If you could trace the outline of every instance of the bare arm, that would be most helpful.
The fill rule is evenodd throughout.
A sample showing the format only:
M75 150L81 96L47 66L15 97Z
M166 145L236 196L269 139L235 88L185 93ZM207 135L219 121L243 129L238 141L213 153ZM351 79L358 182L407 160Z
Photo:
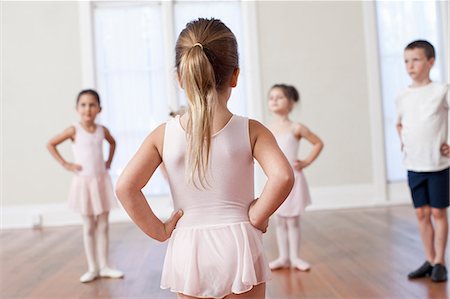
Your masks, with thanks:
M294 169L300 170L310 165L319 155L322 150L324 145L322 141L316 134L311 131L304 125L300 125L295 129L295 134L297 138L304 138L310 142L313 146L309 154L305 160L297 160L294 165Z
M57 146L65 141L69 139L74 140L75 136L75 129L73 126L68 128L61 133L52 138L47 144L47 148L51 155L66 169L70 171L77 171L81 170L81 167L82 166L67 162L61 155L57 149Z
M396 129L399 136L399 137L401 144L401 151L403 151L403 147L402 134L402 125L399 119L398 122L396 125Z
M249 218L252 225L264 232L266 230L268 218L273 214L284 201L291 191L294 181L294 177L292 169L284 154L280 149L272 133L265 127L257 121L250 120L250 134L252 142L253 154L254 158L258 161L267 177L268 178L260 197L249 209Z
M448 140L446 143L442 144L441 149L441 154L447 157L450 157L450 148ZM449 93L450 89L450 84L447 84L446 102L447 107L447 111L449 111L450 109L450 97Z
M108 158L106 162L106 168L109 169L111 165L114 155L116 146L116 142L112 135L110 134L109 130L105 127L103 127L104 131L105 138L109 144L109 153Z
M162 153L165 125L161 125L148 136L132 159L128 164L119 178L116 188L116 193L127 213L143 232L152 238L162 242L169 238L179 219L182 215L182 211L174 212L168 221L164 223L154 214L141 190L147 183L155 171L162 161Z

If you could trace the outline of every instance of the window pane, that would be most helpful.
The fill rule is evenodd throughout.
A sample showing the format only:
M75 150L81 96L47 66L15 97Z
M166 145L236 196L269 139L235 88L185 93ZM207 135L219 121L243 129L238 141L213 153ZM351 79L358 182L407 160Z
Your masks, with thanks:
M187 23L198 18L211 18L213 17L221 20L228 26L235 35L238 41L239 61L241 68L244 64L244 57L241 50L243 47L242 19L240 5L241 5L239 1L206 1L202 2L192 1L181 1L179 2L175 2L174 8L175 16L175 36L178 37L179 33L184 29ZM247 105L245 91L245 80L242 74L239 78L239 82L237 87L233 89L231 97L227 105L232 113L245 116L247 115ZM182 90L179 90L180 104L182 105L186 105L186 100Z
M102 98L103 110L101 114L101 122L108 127L117 141L117 148L111 171L112 179L116 180L119 175L150 131L168 118L168 101L164 74L161 10L160 6L156 4L123 4L113 3L109 6L103 2L94 7L96 70L97 87ZM144 191L151 194L168 194L168 186L158 171Z
M440 30L439 16L437 7L439 3L435 1L377 1L377 12L379 47L380 47L381 74L384 120L385 146L388 182L406 180L406 171L402 163L403 155L400 150L400 142L395 127L397 118L396 113L395 98L398 93L409 85L411 81L405 69L403 54L404 47L413 40L424 39L432 43L436 50L436 62L431 72L431 80L443 81L443 56L441 44L442 34Z

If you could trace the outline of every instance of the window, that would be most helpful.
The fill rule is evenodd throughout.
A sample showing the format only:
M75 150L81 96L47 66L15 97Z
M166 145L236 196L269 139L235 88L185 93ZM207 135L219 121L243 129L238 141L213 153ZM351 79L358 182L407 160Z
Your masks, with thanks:
M400 142L395 128L397 117L395 103L395 97L400 91L410 84L410 79L405 70L403 52L405 46L414 40L423 39L427 40L433 44L436 50L436 62L431 72L431 80L444 81L444 53L442 45L441 18L439 14L439 1L377 1L377 14L379 49L381 65L381 75L384 121L385 148L386 156L387 178L390 182L406 180L406 172L402 164L403 157L400 148Z
M175 80L175 76L165 76L167 66L174 63L166 53L174 53L174 49L167 45L175 44L175 40L187 22L200 17L208 18L213 17L221 19L236 35L240 49L244 44L242 34L241 1L207 2L170 2L169 17L167 17L167 2L94 2L93 10L96 86L102 98L103 111L100 116L103 124L110 129L117 142L117 148L110 174L115 181L149 132L168 119L171 103L178 105L185 105L186 101L181 90L170 90L178 88L170 80ZM247 115L247 104L245 100L246 86L244 76L240 76L239 87L234 90L229 103L230 110L236 114ZM169 188L161 174L158 170L144 190L147 195L165 195L169 193ZM164 28L174 28L173 36L164 36ZM241 66L245 58L241 53L240 60ZM175 94L176 99L171 99L170 94ZM167 44L166 38L174 39Z

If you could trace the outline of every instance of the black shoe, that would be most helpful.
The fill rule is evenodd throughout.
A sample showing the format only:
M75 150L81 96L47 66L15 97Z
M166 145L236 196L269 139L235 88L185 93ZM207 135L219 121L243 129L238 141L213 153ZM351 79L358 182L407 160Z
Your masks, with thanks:
M431 275L431 280L434 282L442 282L447 281L447 270L445 266L441 264L436 264L433 268Z
M424 277L432 275L433 267L427 260L423 265L416 270L408 274L408 278L411 279L421 278Z

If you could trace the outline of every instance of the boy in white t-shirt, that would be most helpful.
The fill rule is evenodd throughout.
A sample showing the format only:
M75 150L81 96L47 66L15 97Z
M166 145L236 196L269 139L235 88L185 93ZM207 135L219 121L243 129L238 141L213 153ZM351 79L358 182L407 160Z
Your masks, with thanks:
M429 75L435 60L435 53L434 48L429 42L422 40L411 42L405 49L404 54L406 69L412 80L412 84L396 98L398 113L397 129L401 140L401 147L404 154L404 164L408 171L408 181L419 225L419 229L427 260L423 265L407 275L411 279L430 276L433 282L447 281L447 271L445 265L445 253L448 230L447 208L449 204L449 172L450 160L448 156L449 148L447 141L448 137L448 117L449 103L447 95L448 91L448 85L432 82Z

